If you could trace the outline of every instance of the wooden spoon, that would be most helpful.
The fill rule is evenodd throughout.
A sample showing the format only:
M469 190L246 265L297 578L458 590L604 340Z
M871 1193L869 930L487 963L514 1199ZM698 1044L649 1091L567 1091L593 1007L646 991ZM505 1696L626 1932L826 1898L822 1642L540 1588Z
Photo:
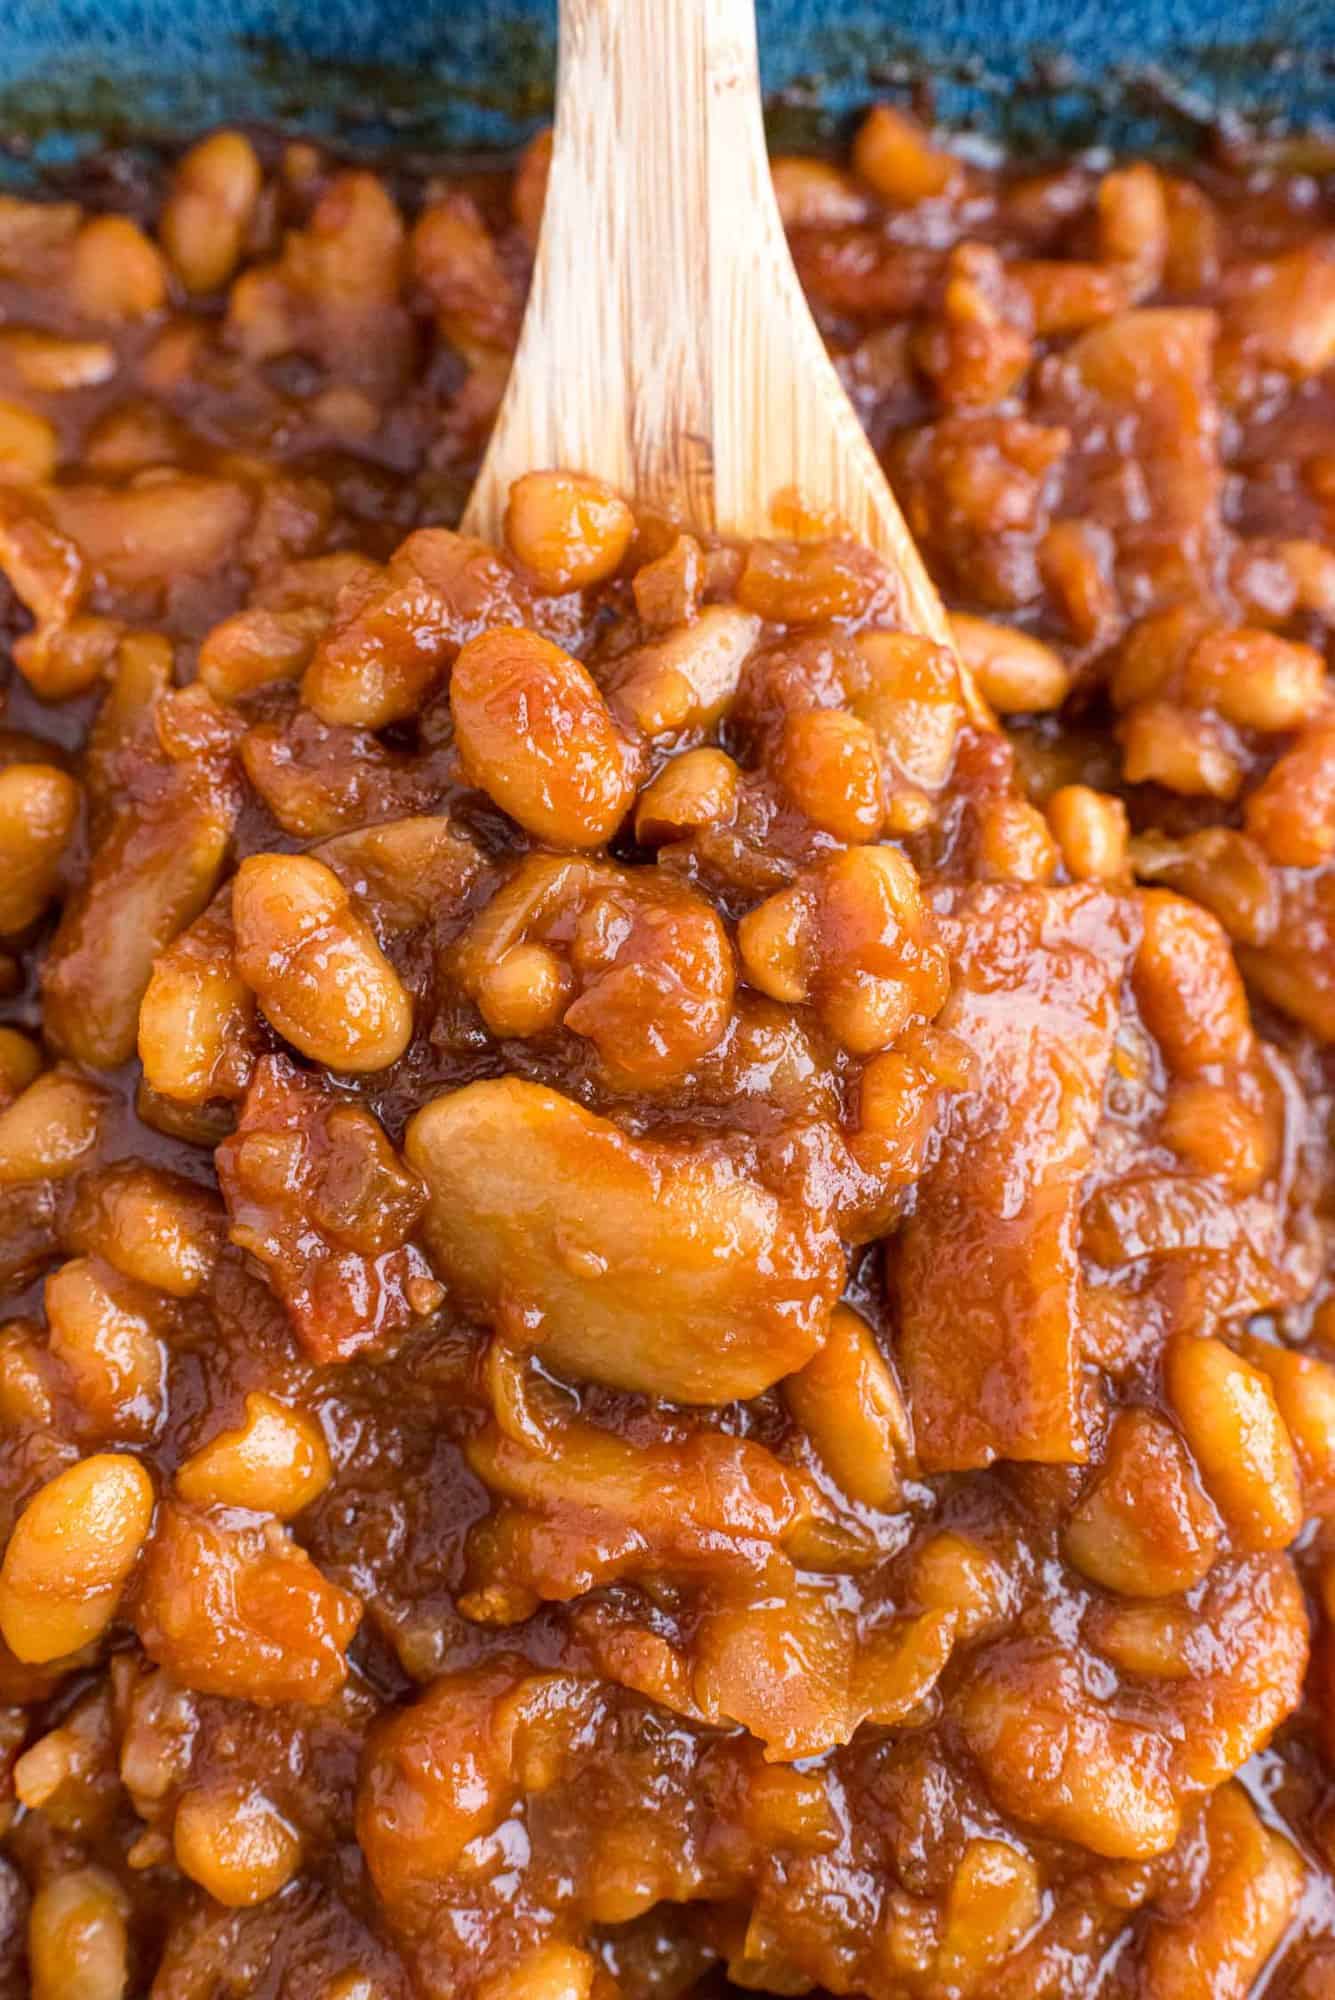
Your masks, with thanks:
M944 611L809 311L791 259L773 191L763 132L753 0L561 0L556 121L544 219L515 365L464 521L466 531L499 540L509 484L528 470L560 468L596 473L642 506L699 533L749 538L775 533L775 500L791 495L879 553L895 579L898 622L955 651Z

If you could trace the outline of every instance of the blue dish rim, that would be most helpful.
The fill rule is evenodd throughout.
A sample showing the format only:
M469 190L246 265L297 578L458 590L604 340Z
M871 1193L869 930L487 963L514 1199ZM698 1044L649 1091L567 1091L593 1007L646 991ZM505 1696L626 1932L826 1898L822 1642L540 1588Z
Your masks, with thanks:
M14 0L0 24L0 178L18 182L108 146L158 147L222 122L262 124L321 137L350 152L490 153L514 149L549 115L554 43L554 0L473 0L466 6L372 0ZM1335 143L1335 0L1234 0L1211 15L1195 0L1121 0L1117 11L1081 0L1018 0L1002 14L981 0L784 0L760 0L760 38L774 140L787 147L826 146L855 109L880 94L929 104L940 123L1032 156L1099 149L1190 150L1222 135L1309 132Z

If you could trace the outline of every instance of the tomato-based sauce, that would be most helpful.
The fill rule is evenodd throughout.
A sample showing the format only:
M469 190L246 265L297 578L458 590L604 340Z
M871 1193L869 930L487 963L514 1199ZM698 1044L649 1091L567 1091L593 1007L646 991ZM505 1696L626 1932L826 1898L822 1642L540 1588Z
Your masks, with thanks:
M495 549L455 529L507 376L544 196L544 139L509 172L376 175L305 144L220 132L164 165L132 214L79 198L0 202L0 1997L68 2000L677 2000L704 1981L895 2000L1335 2000L1335 692L1335 217L1325 179L1284 161L982 167L883 105L859 126L849 161L775 159L778 200L820 326L950 610L960 657L895 627L880 565L826 521L745 546L706 543L571 467L518 481Z

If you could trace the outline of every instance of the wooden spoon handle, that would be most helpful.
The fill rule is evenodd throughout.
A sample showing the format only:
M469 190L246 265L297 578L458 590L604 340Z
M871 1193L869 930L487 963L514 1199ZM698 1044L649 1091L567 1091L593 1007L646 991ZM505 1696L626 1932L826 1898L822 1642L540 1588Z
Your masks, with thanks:
M509 483L531 469L561 467L598 474L646 508L702 533L752 537L774 532L773 503L793 493L883 555L896 577L902 623L950 646L946 617L812 319L793 266L773 190L763 130L753 0L561 0L556 125L543 226L515 364L464 523L470 533L498 537Z
M713 414L715 399L713 330L720 233L716 201L726 197L732 225L767 242L759 196L770 193L758 93L752 0L561 0L555 133L541 240L514 370L466 525L480 529L503 504L503 482L525 469L558 465L594 471L645 504L706 530L715 527Z

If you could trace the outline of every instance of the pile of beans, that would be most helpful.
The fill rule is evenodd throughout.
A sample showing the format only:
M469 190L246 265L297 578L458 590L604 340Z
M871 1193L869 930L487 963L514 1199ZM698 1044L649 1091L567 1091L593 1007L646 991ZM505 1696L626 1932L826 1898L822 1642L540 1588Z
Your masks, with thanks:
M1335 704L1335 227L1320 158L980 168L887 104L860 124L849 161L775 159L778 201L821 328L949 604L960 658L895 627L880 565L826 521L743 546L707 543L576 470L535 469L513 487L498 548L453 527L505 383L544 196L544 137L508 172L381 177L301 143L215 132L147 179L142 209L0 197L0 2000L677 2000L705 1981L886 1999L1335 2000Z

